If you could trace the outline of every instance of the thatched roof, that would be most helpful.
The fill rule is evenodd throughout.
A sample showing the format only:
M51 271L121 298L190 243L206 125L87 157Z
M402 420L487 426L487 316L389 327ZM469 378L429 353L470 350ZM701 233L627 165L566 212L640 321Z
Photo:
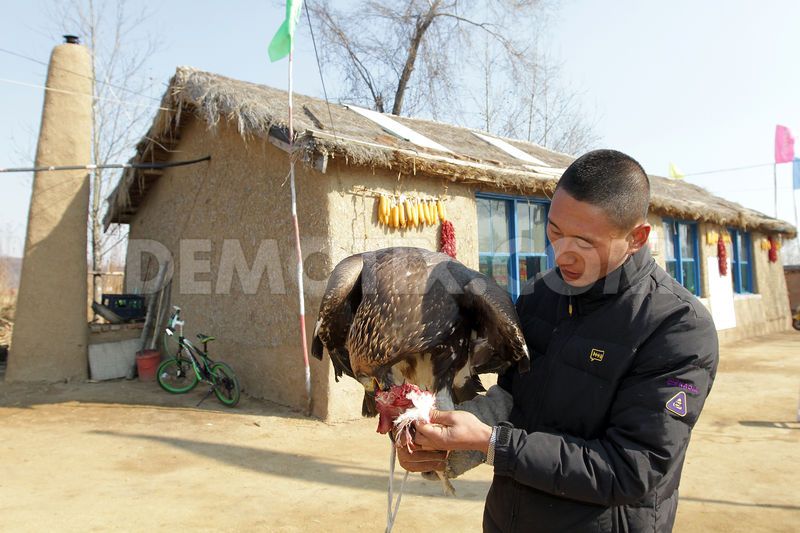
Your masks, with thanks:
M394 171L475 184L519 194L550 194L554 190L557 179L574 158L528 142L504 139L508 143L541 161L546 165L525 163L476 136L471 129L425 120L397 116L392 119L448 148L450 153L421 147L386 131L382 127L345 106L334 104L328 106L324 100L295 94L294 109L295 149L302 150L305 161L313 162L332 157L341 157L350 165L390 169ZM179 141L182 115L189 113L202 119L212 128L221 120L231 120L242 136L266 138L285 149L288 138L288 105L285 91L180 66L171 81L150 131L138 145L133 162L156 162L169 160L169 151ZM713 195L701 187L683 181L651 176L652 191L651 208L657 214L794 236L797 232L793 226ZM161 174L157 171L131 170L121 181L110 197L106 222L128 223L153 181Z

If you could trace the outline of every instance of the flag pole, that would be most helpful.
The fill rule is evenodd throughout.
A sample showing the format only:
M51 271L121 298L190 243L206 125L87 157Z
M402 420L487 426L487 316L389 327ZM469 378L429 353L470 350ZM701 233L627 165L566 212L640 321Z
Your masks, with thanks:
M777 162L773 164L773 170L774 192L774 215L777 220L778 217L778 205L777 182Z
M297 255L297 271L299 306L299 312L301 343L303 355L305 379L305 387L307 402L307 413L310 417L312 410L312 402L309 359L306 333L304 299L304 289L303 278L304 272L297 211L295 176L295 156L293 150L294 133L293 124L293 53L290 49L288 63L288 114L290 177L291 199L291 209L295 238L295 244Z

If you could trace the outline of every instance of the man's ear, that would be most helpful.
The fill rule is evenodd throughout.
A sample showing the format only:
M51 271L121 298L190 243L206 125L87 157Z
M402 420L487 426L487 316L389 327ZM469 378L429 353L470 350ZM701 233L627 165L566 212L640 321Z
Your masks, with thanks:
M631 233L631 240L629 243L629 251L632 255L637 252L647 244L652 228L650 224L645 222L634 229Z

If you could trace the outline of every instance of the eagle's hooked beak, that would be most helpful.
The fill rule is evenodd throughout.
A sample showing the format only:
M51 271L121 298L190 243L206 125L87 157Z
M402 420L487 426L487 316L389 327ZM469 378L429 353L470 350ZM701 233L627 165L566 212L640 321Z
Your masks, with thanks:
M384 383L380 380L373 376L362 382L366 393L373 396L379 391L384 391L389 389L391 385Z

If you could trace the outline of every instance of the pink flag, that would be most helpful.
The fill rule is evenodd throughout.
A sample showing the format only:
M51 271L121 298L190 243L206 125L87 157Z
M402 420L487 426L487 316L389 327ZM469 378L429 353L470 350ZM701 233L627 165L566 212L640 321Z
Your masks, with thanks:
M789 129L786 126L776 125L775 144L775 163L782 163L791 162L794 157L794 140Z

